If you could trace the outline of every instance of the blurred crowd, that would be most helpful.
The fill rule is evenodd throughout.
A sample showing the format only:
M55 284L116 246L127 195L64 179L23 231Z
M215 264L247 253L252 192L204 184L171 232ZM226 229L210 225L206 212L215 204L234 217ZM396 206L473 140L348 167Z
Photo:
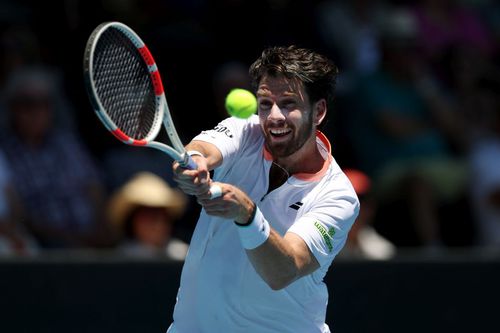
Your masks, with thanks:
M200 208L195 201L179 192L172 180L170 159L156 150L125 146L112 137L97 120L85 94L82 71L84 46L90 33L100 22L118 20L132 27L146 41L160 68L174 121L184 142L227 116L222 101L232 87L249 88L247 68L265 46L292 44L313 48L333 58L340 70L335 104L324 130L332 143L334 156L351 180L362 202L360 215L341 256L388 259L400 250L417 248L432 253L455 248L500 251L500 5L494 0L421 0L415 1L350 0L297 1L285 0L148 0L56 1L48 3L10 0L0 3L0 255L33 255L52 250L103 249L140 257L162 256L182 261Z

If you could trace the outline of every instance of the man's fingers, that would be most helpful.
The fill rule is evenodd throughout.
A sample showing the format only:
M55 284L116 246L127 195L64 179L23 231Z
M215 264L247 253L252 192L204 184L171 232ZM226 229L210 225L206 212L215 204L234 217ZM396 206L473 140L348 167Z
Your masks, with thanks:
M207 184L209 180L209 175L208 171L204 170L199 170L197 175L200 184Z

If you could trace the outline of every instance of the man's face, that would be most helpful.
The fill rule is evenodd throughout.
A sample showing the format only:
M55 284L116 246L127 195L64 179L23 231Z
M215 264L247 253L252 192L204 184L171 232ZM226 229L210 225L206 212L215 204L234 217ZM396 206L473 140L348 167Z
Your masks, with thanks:
M265 137L266 148L270 151L274 158L282 158L287 157L293 154L303 147L305 143L315 137L315 126L313 123L313 109L303 85L300 81L286 78L281 76L277 77L268 76L264 76L261 81L257 91L259 121Z

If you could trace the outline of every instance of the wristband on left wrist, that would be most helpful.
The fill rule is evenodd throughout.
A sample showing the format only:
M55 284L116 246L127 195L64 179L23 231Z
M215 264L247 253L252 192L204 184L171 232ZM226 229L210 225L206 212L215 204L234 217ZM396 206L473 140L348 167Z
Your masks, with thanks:
M237 224L237 228L238 232L243 248L248 250L252 250L258 247L267 241L269 237L270 233L270 226L257 206L255 204L253 219L249 220L248 224L240 225L242 224Z
M249 218L246 223L240 223L236 221L234 221L235 224L241 227L247 226L251 224L253 221L254 220L257 208L256 204L253 204L253 208Z

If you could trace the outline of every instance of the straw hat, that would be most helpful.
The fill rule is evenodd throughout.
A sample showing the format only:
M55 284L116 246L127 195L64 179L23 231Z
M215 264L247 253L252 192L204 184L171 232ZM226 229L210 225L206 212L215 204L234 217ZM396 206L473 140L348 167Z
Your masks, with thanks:
M113 194L110 200L108 209L109 219L112 224L121 228L131 212L138 206L154 207L165 208L173 219L180 217L186 208L187 200L186 196L180 191L172 188L160 177L150 172L139 172Z

